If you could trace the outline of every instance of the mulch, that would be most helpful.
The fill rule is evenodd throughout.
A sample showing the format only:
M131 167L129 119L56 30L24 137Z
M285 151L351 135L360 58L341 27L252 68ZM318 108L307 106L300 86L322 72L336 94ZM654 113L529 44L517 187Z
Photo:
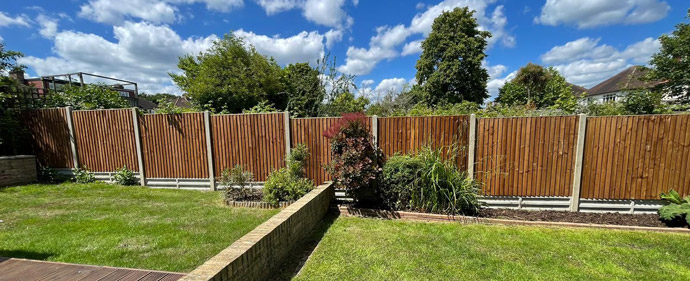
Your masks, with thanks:
M610 213L589 213L575 212L553 211L532 211L508 209L493 209L485 208L480 210L478 216L486 218L506 219L530 221L564 222L575 223L600 224L634 226L657 227L684 227L681 225L667 224L660 220L658 214L632 214Z

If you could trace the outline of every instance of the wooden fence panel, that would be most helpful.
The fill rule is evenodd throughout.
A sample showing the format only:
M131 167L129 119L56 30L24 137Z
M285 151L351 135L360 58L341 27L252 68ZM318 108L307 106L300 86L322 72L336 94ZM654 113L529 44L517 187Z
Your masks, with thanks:
M690 129L690 115L653 115L644 116L590 117L588 121L585 148L581 197L603 199L659 199L659 193L674 189L683 195L690 195Z
M69 128L67 122L66 110L63 108L53 108L51 109L45 109L26 111L22 112L22 121L31 136L32 142L31 144L33 152L35 153L40 164L54 168L74 168L73 160L70 143Z
M144 167L147 178L209 178L203 113L186 113L184 114L156 114L139 116Z
M87 167L90 171L99 172L111 172L116 170L125 166L129 169L135 171L139 170L137 158L134 129L132 115L132 111L128 109L122 110L97 110L73 111L73 119L76 143L78 153L79 165Z
M211 127L215 175L220 176L223 169L233 167L238 164L243 166L254 174L255 180L264 182L270 172L285 166L285 126L283 113L274 113L271 114L211 115Z
M485 118L479 119L477 128L476 177L483 185L482 190L483 195L500 196L571 196L574 160L577 136L578 116L559 116L555 117L506 118Z
M318 185L333 178L325 171L324 166L329 163L332 159L329 140L322 133L341 118L337 117L332 118L298 118L290 120L291 138L291 144L293 148L300 143L306 144L309 150L310 154L306 168L307 172L307 177L311 179ZM367 118L365 121L367 128L371 128L371 118Z
M447 153L451 147L455 146L457 150L457 164L459 169L466 171L467 167L469 124L469 116L428 116L424 117L390 117L378 119L378 134L379 146L387 158L397 153L402 154L414 154L424 145L429 144L435 148L443 148Z

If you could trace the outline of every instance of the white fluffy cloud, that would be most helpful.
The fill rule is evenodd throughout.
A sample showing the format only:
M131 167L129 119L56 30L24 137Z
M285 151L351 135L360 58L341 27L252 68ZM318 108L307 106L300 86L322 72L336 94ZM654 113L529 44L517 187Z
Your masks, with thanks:
M15 16L17 17L12 17L8 15L1 11L0 12L0 27L4 27L14 25L18 25L26 27L29 27L29 21L25 15Z
M653 22L661 19L665 17L670 7L665 1L655 0L624 0L612 1L590 0L547 0L545 4L542 8L541 15L535 18L533 22L555 26L561 24L573 24L581 28L589 28L597 26L616 24L633 24Z
M376 101L382 98L387 94L391 93L394 94L398 94L404 90L406 86L414 84L414 81L409 81L403 78L388 78L380 81L378 85L374 88L375 81L370 79L361 81L358 91L358 95L366 97L372 101Z
M178 56L197 53L210 47L213 41L218 39L215 35L202 38L182 38L169 27L143 23L126 22L125 25L112 27L116 43L97 35L71 31L58 32L55 36L53 49L56 55L44 58L39 58L31 56L21 58L19 62L28 66L39 75L57 74L82 71L131 80L139 83L140 91L151 92L162 92L179 93L179 89L172 85L167 73L171 71L177 71L176 65Z
M498 89L502 87L505 83L514 77L516 73L515 71L511 73L504 77L501 76L508 68L504 65L499 64L497 65L489 65L487 61L483 61L482 65L487 71L490 77L487 83L487 89L490 96L489 100L493 100L498 94Z
M344 65L339 66L338 70L345 73L359 75L369 74L381 60L394 58L399 55L409 55L421 52L421 38L404 44L401 54L396 49L410 37L417 34L426 37L431 31L431 27L435 18L445 11L449 11L457 7L463 7L467 6L471 9L476 11L475 15L482 30L490 30L494 36L489 41L490 45L499 42L506 46L514 46L516 39L505 30L507 20L503 12L503 6L498 6L492 11L488 11L488 5L496 1L494 0L485 1L479 0L446 0L436 5L427 7L426 11L415 15L408 26L402 24L394 26L381 26L376 29L376 34L370 40L368 49L351 46L348 48L347 57Z
M275 58L278 63L283 65L292 63L303 62L310 62L313 66L324 54L324 36L315 31L309 32L303 31L296 35L287 38L273 37L269 37L264 35L260 35L240 29L233 33L237 36L243 38L249 43L253 45L259 53Z
M129 19L134 18L156 23L172 23L179 19L177 5L182 4L205 3L207 9L224 12L230 11L233 8L243 6L243 0L88 0L90 1L80 7L79 16L103 23L120 24Z
M658 51L660 47L660 42L652 38L647 38L643 40L629 45L624 50L619 50L613 47L603 44L599 44L599 39L581 38L580 39L569 42L561 46L554 47L549 51L541 56L542 61L546 64L552 64L569 82L589 88L619 72L630 66L637 64L646 64L654 53Z
M317 24L326 26L335 27L340 29L347 28L353 23L353 19L347 14L343 8L346 3L346 0L256 0L257 3L265 10L268 15L271 15L293 9L301 9L304 17L308 20ZM353 2L353 5L357 6L358 2Z
M57 34L58 28L58 21L55 19L50 18L42 14L41 14L37 16L36 20L39 24L40 25L39 34L44 37L49 38L53 38Z
M324 34L324 35L326 39L326 47L330 49L333 45L334 44L341 41L343 37L343 33L344 33L342 29L332 29L328 31Z

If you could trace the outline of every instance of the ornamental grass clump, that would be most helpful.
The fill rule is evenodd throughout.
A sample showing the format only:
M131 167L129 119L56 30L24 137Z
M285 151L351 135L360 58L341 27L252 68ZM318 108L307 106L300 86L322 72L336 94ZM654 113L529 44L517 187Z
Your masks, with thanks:
M433 213L475 215L481 206L478 200L479 183L468 177L466 173L458 169L456 162L457 149L451 148L444 148L434 149L429 146L425 146L415 155L397 155L390 158L384 167L381 188L382 200L386 207L396 210L410 210Z
M332 175L337 188L342 189L358 203L377 201L376 182L382 170L383 156L380 150L372 144L372 137L366 124L366 116L361 113L349 113L343 115L341 119L324 132L324 136L330 139L332 157L332 161L326 168L328 172Z

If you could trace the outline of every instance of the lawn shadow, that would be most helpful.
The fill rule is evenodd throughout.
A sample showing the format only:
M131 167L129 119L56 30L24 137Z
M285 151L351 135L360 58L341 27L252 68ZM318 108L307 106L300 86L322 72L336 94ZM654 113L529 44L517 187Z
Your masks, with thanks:
M309 236L304 239L304 241L293 249L289 255L285 257L284 261L276 271L277 273L268 279L271 281L285 281L290 280L297 275L317 246L327 231L334 222L339 217L340 213L337 208L331 207L314 229Z
M0 249L0 261L3 257L8 258L19 258L39 260L45 260L54 255L53 253L37 252L28 251L20 250L6 250Z

